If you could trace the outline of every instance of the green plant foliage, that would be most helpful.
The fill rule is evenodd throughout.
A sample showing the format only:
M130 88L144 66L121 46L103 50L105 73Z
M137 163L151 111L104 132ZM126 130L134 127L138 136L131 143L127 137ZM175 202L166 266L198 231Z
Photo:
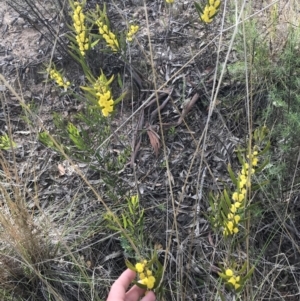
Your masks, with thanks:
M107 225L109 228L115 231L120 231L117 225L120 224L124 227L123 228L127 235L125 235L121 230L121 245L128 257L135 257L133 247L132 249L131 242L126 238L129 237L133 241L135 245L142 249L144 240L143 234L144 216L144 209L140 209L139 199L137 195L127 198L127 206L122 211L122 213L118 214L107 213L104 217L108 224Z
M156 251L155 250L153 254L150 259L151 260L146 260L144 259L140 260L134 265L128 260L125 261L127 267L133 271L137 273L139 279L138 281L134 281L132 282L141 288L148 290L153 290L156 292L160 291L160 286L161 280L163 273L163 267L161 263L159 262Z
M3 134L5 135L0 136L0 149L7 150L11 149L12 148L16 147L16 143L11 139L10 138L7 134Z

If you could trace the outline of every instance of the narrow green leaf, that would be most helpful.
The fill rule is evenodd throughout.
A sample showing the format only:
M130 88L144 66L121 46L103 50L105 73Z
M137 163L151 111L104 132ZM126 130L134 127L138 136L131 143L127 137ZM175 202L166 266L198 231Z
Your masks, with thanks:
M126 259L125 261L125 265L128 266L126 267L133 271L137 272L137 271L135 267L130 261Z
M93 48L99 43L100 39L97 39L97 40L91 43L90 48Z
M228 208L230 208L232 203L231 202L231 201L229 197L226 188L223 192L225 201L226 201Z
M249 271L245 277L243 278L243 282L244 282L249 279L252 275L255 269L255 266L253 266Z
M268 159L266 160L256 169L255 168L255 173L259 173L260 172L269 164L269 160Z
M200 17L202 13L203 15L203 11L200 6L197 2L194 2L195 7L198 13L199 17Z
M228 172L232 181L235 186L237 186L237 179L234 174L231 168L231 166L232 165L228 164Z
M271 143L272 142L268 141L265 147L262 151L258 153L258 156L264 155L269 149L271 145Z
M226 299L224 295L223 295L221 291L218 290L218 293L221 299L221 301L226 301Z
M126 229L128 224L128 221L125 215L123 214L122 213L122 217L124 229Z
M241 151L239 150L237 151L237 155L240 165L242 165L243 166L245 162L246 161L242 158L241 153Z
M223 280L227 280L228 279L228 275L227 277L224 273L218 272L219 277L223 279Z
M128 208L131 215L135 215L134 214L132 206L132 203L130 202L130 198L128 201Z
M246 271L247 267L247 261L245 261L242 267L239 272L241 274L242 274Z
M269 184L270 181L266 180L267 181L263 181L259 183L252 186L251 187L251 191L256 191L260 189L264 186L268 184Z
M118 74L117 81L120 88L122 89L123 88L123 84L122 79L119 73Z
M140 283L136 281L133 281L133 285L134 284L140 288L145 289L147 289L147 286Z

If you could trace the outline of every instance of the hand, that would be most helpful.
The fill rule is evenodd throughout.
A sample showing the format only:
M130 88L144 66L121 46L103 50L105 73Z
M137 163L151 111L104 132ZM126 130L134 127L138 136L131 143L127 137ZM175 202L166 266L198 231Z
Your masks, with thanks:
M107 299L107 301L137 301L144 294L145 290L135 285L127 292L126 291L131 282L133 281L136 275L136 274L133 270L127 269L128 270L124 271L121 275L115 282L112 286L109 295ZM149 291L146 296L141 299L141 301L155 301L155 294L151 291Z

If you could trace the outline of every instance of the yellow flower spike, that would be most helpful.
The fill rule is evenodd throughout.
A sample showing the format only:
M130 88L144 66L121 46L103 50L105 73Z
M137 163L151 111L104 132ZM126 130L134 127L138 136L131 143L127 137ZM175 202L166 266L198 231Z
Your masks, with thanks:
M65 80L65 79L60 72L54 69L47 69L48 72L51 80L55 81L56 84L61 87L65 89L66 90L70 85L71 84L70 81Z
M238 224L241 219L241 217L239 215L235 215L234 218L235 223Z
M167 3L172 4L174 1L175 0L166 0Z
M135 266L136 269L138 273L142 273L144 270L145 265L142 263L137 263Z
M146 270L147 276L152 276L152 271L151 270L147 270L147 272Z
M109 33L108 26L107 25L103 25L103 27L102 28L104 32L108 34Z
M239 202L235 202L234 205L236 209L239 209L241 207L241 203Z
M231 220L235 217L234 216L232 213L228 213L227 219L228 218L230 220Z
M149 276L147 282L147 289L152 289L154 286L156 280L154 276Z
M234 192L232 195L232 200L238 202L242 202L244 200L245 196L243 193Z
M258 158L256 157L255 156L252 160L252 166L257 166L258 164Z
M103 109L102 107L102 113L104 117L108 117L113 110L108 107L104 107Z
M217 10L219 8L221 3L220 0L217 0L214 2L214 6Z
M209 16L212 17L214 16L216 12L216 8L213 6L209 6Z
M201 19L206 23L211 23L213 19L210 19L208 15L204 14L201 16Z
M237 209L234 204L232 205L231 206L230 210L233 214L234 213L238 210Z
M245 175L241 174L239 177L239 187L240 189L244 188L245 184L246 186L247 181L247 177Z
M234 276L230 278L227 282L232 284L233 285L237 284L236 283L235 277Z
M226 226L231 233L232 233L233 227L234 226L232 221L228 221L228 224L227 222Z
M139 283L144 285L148 286L148 279L146 276L145 278L138 281Z
M113 52L117 52L119 48L119 43L114 33L110 31L110 30L107 24L103 24L103 22L99 20L98 19L95 23L99 28L99 32L105 41L107 45Z
M233 276L233 271L231 269L227 269L225 272L225 275L229 277Z
M74 5L75 9L74 9L72 18L73 20L73 25L75 33L75 38L77 42L81 55L84 56L86 51L89 49L89 40L86 36L86 31L87 31L84 23L85 21L85 16L82 12L82 6L79 2L75 2Z

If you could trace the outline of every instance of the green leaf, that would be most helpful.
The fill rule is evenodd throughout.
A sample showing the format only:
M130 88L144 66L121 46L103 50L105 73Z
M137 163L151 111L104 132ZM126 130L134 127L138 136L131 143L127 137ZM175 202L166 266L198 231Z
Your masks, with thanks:
M133 224L131 219L127 219L127 221L131 228L134 228Z
M124 229L126 229L128 224L128 221L125 215L123 214L122 213L122 217Z
M115 101L114 99L114 105L118 104L125 96L127 93L128 92L126 92L122 93Z
M226 300L225 296L221 293L222 292L218 290L218 293L221 299L221 301L226 301Z
M157 262L157 263L159 266L155 274L155 279L156 279L155 283L154 288L157 288L159 285L161 281L163 273L163 267L160 262Z
M258 156L264 155L269 149L271 145L271 143L272 142L268 141L265 147L262 151L258 153Z
M231 166L232 165L228 164L228 172L232 181L235 186L237 186L237 179L234 174L231 168Z
M222 200L220 202L220 206L222 209L221 213L222 219L223 219L227 220L227 216L230 211L230 207L228 208L227 204L224 198L222 198Z
M255 168L255 173L259 173L260 172L269 164L269 160L268 159L266 160L256 169Z
M226 281L227 281L228 278L224 273L218 272L219 277Z
M123 84L122 79L119 73L118 74L117 81L120 88L122 89L123 88Z
M140 288L145 289L147 289L147 286L140 283L136 281L133 281L133 285L134 284Z
M230 198L229 197L226 188L223 193L224 194L224 198L227 204L228 208L230 208L232 203L231 202Z
M97 41L92 42L90 48L93 48L99 43L100 39L95 40Z
M242 267L239 271L239 274L242 274L246 271L247 267L247 261L245 261Z
M127 205L130 213L133 217L134 214L131 202L130 203L130 198L128 201L128 205Z
M251 191L256 191L260 189L264 186L268 184L269 184L270 181L268 180L260 182L259 183L251 186Z
M125 265L128 266L126 267L135 272L137 272L137 271L135 267L130 261L126 259L125 261Z
M237 155L240 165L242 165L243 166L245 162L246 161L242 158L241 153L241 151L239 150L237 151Z
M203 14L203 11L200 6L197 2L194 2L195 7L200 18L201 14Z
M249 271L245 277L243 277L243 282L244 282L249 279L252 275L255 269L255 266L253 266Z

